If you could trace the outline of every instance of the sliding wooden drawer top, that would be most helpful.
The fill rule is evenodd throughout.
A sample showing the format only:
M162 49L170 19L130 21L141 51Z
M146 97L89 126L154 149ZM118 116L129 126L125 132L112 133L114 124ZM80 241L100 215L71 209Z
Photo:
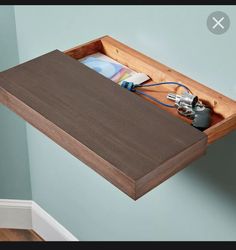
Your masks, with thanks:
M122 88L113 82L72 58L57 50L56 50L47 54L17 66L1 73L0 84L1 91L0 96L1 102L13 110L31 124L47 135L60 145L98 172L134 199L136 199L180 169L197 157L203 154L206 148L207 139L206 135L136 95Z

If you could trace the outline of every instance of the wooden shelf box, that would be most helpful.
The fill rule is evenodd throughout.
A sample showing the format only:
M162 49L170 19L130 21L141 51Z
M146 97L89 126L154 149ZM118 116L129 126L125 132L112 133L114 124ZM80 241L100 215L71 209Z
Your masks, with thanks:
M236 129L236 102L227 97L136 51L108 36L100 38L63 52L56 50L0 73L0 102L8 107L61 146L82 161L135 200L204 154L208 145L232 131ZM78 59L97 52L100 52L138 72L143 72L151 78L150 82L176 81L184 84L191 89L193 93L210 106L213 110L212 123L210 127L202 132L189 125L189 120L179 115L175 109L168 109L122 88L120 86L79 62ZM167 97L159 93L175 91L176 87L164 85L156 88L151 94L163 100Z

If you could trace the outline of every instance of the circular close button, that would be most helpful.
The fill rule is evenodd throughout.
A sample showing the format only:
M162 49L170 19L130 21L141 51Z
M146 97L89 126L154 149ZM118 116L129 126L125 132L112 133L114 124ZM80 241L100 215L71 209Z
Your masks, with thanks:
M230 25L230 20L229 16L225 13L221 11L215 11L208 16L207 21L207 26L210 31L215 34L219 35L224 33L229 29Z

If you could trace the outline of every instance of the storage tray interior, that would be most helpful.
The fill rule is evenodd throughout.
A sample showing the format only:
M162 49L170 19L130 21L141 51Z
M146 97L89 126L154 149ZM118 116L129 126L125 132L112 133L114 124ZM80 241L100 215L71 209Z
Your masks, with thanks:
M208 143L210 143L227 133L231 130L235 129L236 123L236 102L233 100L221 94L170 68L154 60L108 36L106 36L68 50L63 52L77 60L89 55L99 52L104 54L124 65L138 72L142 72L148 75L152 79L145 83L173 81L184 84L207 105L212 108L212 122L210 127L204 131L208 136ZM175 92L179 93L181 89L177 86L173 85L164 85L151 88L142 88L143 91L165 103L173 104L174 103L166 98L166 97L169 92ZM144 98L180 119L187 123L191 123L191 120L178 114L176 109L166 107L155 102L147 98L142 96Z

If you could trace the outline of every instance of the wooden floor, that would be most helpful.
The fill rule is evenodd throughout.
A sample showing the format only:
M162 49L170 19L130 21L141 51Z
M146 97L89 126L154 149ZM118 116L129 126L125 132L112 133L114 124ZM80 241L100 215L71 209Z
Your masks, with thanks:
M13 229L12 229L0 229L0 241L43 241L43 239L39 236L32 230Z

